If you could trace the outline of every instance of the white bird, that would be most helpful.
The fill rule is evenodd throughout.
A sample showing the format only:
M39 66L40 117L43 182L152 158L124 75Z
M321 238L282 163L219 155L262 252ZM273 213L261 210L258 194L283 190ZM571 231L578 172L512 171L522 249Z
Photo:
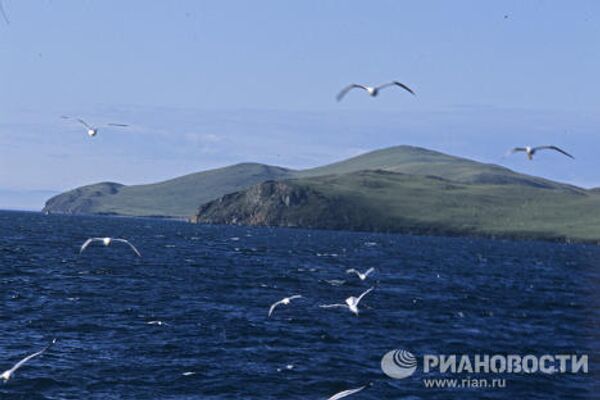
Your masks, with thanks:
M302 298L302 296L300 295L294 295L292 296L283 298L283 299L271 305L269 310L268 317L270 318L272 314L276 307L282 304L285 305L289 305L292 299Z
M540 150L554 150L559 152L573 159L575 158L570 154L556 146L550 145L545 146L541 146L533 147L528 146L524 147L517 147L513 148L510 152L512 154L518 152L525 152L529 160L532 160L535 153Z
M93 241L98 241L103 242L104 246L108 246L113 242L119 242L124 243L130 246L130 247L137 255L137 256L141 257L140 253L135 246L128 241L124 239L118 238L113 238L107 237L101 238L97 237L95 238L91 238L86 240L81 247L80 251L80 255Z
M362 298L374 289L374 286L362 293L358 298L351 296L345 300L345 304L336 304L320 305L321 308L326 308L343 307L347 308L356 315L359 315L358 305Z
M375 269L371 267L366 271L363 273L353 268L346 270L346 273L355 273L359 278L362 281L366 280L366 279L370 273L371 274Z
M41 355L45 352L55 343L57 339L55 337L50 344L43 349L24 358L17 363L10 369L5 371L0 375L0 379L3 379L5 383L12 377L15 372L27 362L33 358Z
M346 397L359 392L366 388L366 386L364 386L357 388L353 389L345 390L334 395L328 398L328 400L338 400Z
M357 88L365 90L370 96L375 97L378 95L380 90L387 87L393 86L397 86L407 91L413 95L415 95L414 91L407 86L400 82L396 81L393 81L388 83L373 87L368 86L360 84L353 84L349 85L340 91L340 92L337 96L337 101L341 101L348 92L353 89Z
M99 130L99 127L96 127L89 124L87 122L80 118L76 118L77 121L87 128L87 134L91 137L92 137L96 136ZM106 126L123 127L127 127L130 125L118 123L107 123ZM61 118L66 119L70 119L70 117L66 116L61 116Z

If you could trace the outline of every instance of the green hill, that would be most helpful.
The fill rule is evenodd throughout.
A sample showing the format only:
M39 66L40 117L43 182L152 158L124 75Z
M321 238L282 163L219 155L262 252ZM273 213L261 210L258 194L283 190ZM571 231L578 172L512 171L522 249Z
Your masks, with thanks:
M48 199L44 211L55 213L87 213L137 216L192 217L200 223L232 223L378 231L491 235L559 239L600 240L599 220L600 212L600 191L584 189L518 173L497 165L482 163L421 148L408 146L397 146L372 152L325 166L300 171L253 163L246 163L193 174L154 184L126 186L116 183L100 183L79 188Z
M497 184L483 183L464 183L431 176L419 176L380 170L373 170L261 183L246 190L228 195L200 207L195 220L200 223L242 224L329 229L335 229L426 234L468 235L555 240L600 241L600 194L557 184L553 187L541 187L517 182Z
M482 163L467 159L448 155L438 152L422 148L409 146L397 146L371 152L339 162L316 168L306 170L299 172L298 176L303 177L342 174L364 170L382 170L422 176L434 176L465 183L488 183L497 184L514 183L542 187L564 187L568 186L540 178L517 173L498 165Z
M170 180L153 184L125 186L117 183L100 183L82 187L56 196L47 201L43 211L51 213L84 214L105 214L135 216L188 217L193 214L200 204L214 199L224 194L236 191L266 180L279 179L293 176L293 172L287 169L254 163L244 163L222 168L191 174Z

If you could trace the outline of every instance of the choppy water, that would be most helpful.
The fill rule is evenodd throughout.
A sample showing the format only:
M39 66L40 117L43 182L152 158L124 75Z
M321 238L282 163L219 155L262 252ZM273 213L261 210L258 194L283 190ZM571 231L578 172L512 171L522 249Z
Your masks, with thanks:
M0 371L8 368L24 355L39 350L54 336L59 341L48 353L24 366L8 384L0 384L0 399L324 399L339 391L373 383L351 399L587 399L599 397L598 355L600 348L600 249L593 246L296 230L192 225L170 221L92 217L44 216L40 214L0 212ZM379 368L382 355L398 347L419 355L430 353L590 354L589 374L507 375L506 389L430 389L423 387L423 372L402 380L389 379ZM88 236L128 237L144 255L140 260L125 246L93 246L80 257L77 249ZM348 296L357 295L372 284L377 288L365 298L359 318L344 309L322 310L318 304L342 302ZM298 292L306 298L278 308L270 320L266 317L270 303ZM349 267L378 269L365 283L344 272Z

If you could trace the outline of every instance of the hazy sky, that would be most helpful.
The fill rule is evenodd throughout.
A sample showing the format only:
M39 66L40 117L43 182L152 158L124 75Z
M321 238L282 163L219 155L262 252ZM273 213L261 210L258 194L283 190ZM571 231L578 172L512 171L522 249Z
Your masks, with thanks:
M2 0L11 25L0 22L0 208L35 208L50 191L59 191L106 179L128 184L149 182L236 162L257 161L297 168L314 166L373 149L399 144L418 145L505 166L528 173L587 186L600 186L597 150L600 146L600 3L595 1L276 1L256 1ZM378 83L397 78L415 89L417 98L391 88L375 99L353 92L341 103L334 101L337 91L350 82ZM509 147L519 144L557 144L576 154L576 161L549 152L530 163L521 158L501 158ZM58 118L63 114L80 116L93 123L122 122L133 125L128 129L104 129L93 140L75 123Z

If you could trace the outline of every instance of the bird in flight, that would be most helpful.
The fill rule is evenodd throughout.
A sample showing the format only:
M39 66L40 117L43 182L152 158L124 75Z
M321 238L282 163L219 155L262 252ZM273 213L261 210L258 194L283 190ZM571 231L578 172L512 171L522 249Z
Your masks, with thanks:
M11 368L5 371L0 375L0 379L3 379L5 383L12 378L13 374L27 362L32 359L43 354L45 352L58 340L54 338L51 343L44 348L42 350L27 356L18 362Z
M513 148L510 152L512 154L518 152L525 152L529 160L532 160L535 153L540 150L554 150L563 154L573 159L575 158L570 154L556 146L551 145L542 146L532 147L528 146L524 147L517 147Z
M268 314L269 319L276 307L282 304L285 305L289 305L291 301L298 298L302 298L302 296L300 295L294 295L292 296L283 298L282 300L276 302L271 305Z
M130 246L130 247L137 255L137 256L141 257L140 253L135 246L125 239L105 237L103 238L95 237L97 238L90 238L85 241L81 247L80 254L93 242L98 241L102 242L105 246L109 246L113 242L117 242L124 243Z
M363 273L353 268L346 270L346 272L347 274L354 273L358 276L361 281L365 281L369 274L371 274L375 269L372 267Z
M347 308L353 313L358 316L359 312L358 305L364 296L365 296L375 288L371 287L360 295L358 298L353 296L348 297L345 301L345 304L334 304L320 305L321 308L327 308L342 307Z
M363 386L358 388L345 390L334 395L328 398L328 400L338 400L346 397L359 392L366 388L366 386Z
M347 93L351 90L356 88L365 90L370 96L375 97L378 95L380 90L384 88L393 86L397 86L407 91L413 95L416 95L414 91L407 86L400 82L396 81L393 81L388 83L373 87L368 86L360 84L353 84L349 85L340 91L340 92L337 96L337 101L341 101Z
M87 128L87 132L88 136L93 137L97 135L100 127L96 127L89 124L84 120L80 118L74 118L82 125ZM107 123L106 126L117 127L127 127L130 125L118 123ZM66 116L61 116L61 118L66 119L70 119L70 117Z

